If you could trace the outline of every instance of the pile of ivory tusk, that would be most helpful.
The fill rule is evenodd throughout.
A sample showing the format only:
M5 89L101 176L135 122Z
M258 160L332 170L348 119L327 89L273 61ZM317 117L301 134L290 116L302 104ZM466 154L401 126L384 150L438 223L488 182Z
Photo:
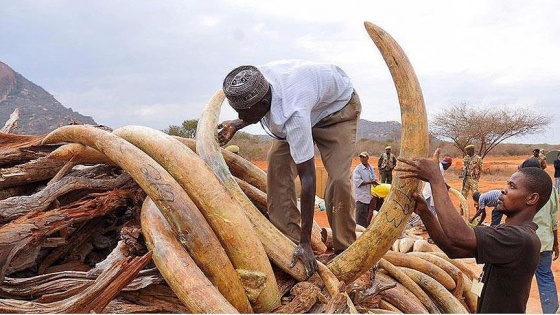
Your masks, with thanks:
M215 130L224 96L220 90L210 100L199 120L196 140L177 138L147 127L127 126L110 132L90 126L77 125L61 127L43 138L42 144L64 144L50 154L49 158L67 161L68 167L83 163L101 163L115 165L125 171L146 194L140 214L141 231L154 263L164 279L189 313L285 313L308 312L346 313L369 312L438 313L467 313L476 311L476 299L469 291L474 275L465 264L437 252L420 252L402 253L389 250L402 233L414 207L411 194L419 188L419 180L395 178L390 192L379 213L351 247L333 259L319 264L318 274L307 280L302 262L290 267L295 245L268 221L264 213L266 208L266 174L248 161L219 147L215 139ZM390 70L397 89L401 109L402 135L401 157L426 156L428 148L427 118L421 90L415 74L405 54L395 41L380 28L366 21L366 30L382 54ZM315 224L313 235L313 249L318 254L324 253L328 247L321 240L320 228Z
M255 195L256 190L265 196L266 184L266 174L251 163L239 156L216 147L219 154L206 162L201 159L203 145L191 139L177 138L147 127L129 126L109 132L89 126L66 126L58 129L47 136L42 143L74 142L62 146L50 154L51 158L71 160L75 163L106 163L118 165L129 174L148 195L142 208L141 218L142 230L156 266L172 289L190 312L214 313L219 312L270 312L281 311L279 285L272 271L272 265L279 268L301 283L306 279L301 264L291 269L289 264L295 245L279 232L258 209L267 198L248 200L247 195ZM360 289L346 287L353 297L376 285L398 283L396 287L379 292L378 302L372 306L371 299L345 299L346 311L372 311L379 309L409 313L463 313L476 310L476 299L469 291L474 273L461 261L450 259L440 252L413 252L406 254L387 250L379 261L375 278ZM321 264L322 282L317 286L326 288L328 298L316 301L334 301L340 287L337 277ZM313 242L316 253L323 253L329 244ZM289 312L310 310L314 303L306 308L288 308ZM315 306L315 311L329 308L328 302ZM367 229L356 229L361 239ZM264 296L266 288L272 288L274 293ZM364 281L362 274L356 276L357 282ZM241 182L246 183L243 190L236 185ZM370 267L364 274L372 274ZM243 249L238 254L234 249ZM200 155L193 152L196 147ZM217 168L213 172L210 164Z

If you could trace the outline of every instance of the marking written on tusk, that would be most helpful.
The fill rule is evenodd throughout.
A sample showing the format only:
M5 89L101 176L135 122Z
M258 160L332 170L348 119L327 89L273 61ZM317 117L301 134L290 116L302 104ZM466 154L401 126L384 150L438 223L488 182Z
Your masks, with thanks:
M413 212L413 205L412 200L409 195L404 192L400 187L396 187L394 194L400 194L400 196L393 197L394 204L403 212L403 216L399 218L395 217L389 217L389 211L385 211L384 215L387 222L391 224L396 228L400 226L403 223L405 216ZM404 204L404 205L399 202L399 199L402 199L405 198L410 202Z
M160 172L155 168L151 165L148 165L140 167L140 170L150 184L157 193L158 197L157 196L156 200L161 201L173 202L174 200L175 194L170 184L167 183L162 180L162 176Z

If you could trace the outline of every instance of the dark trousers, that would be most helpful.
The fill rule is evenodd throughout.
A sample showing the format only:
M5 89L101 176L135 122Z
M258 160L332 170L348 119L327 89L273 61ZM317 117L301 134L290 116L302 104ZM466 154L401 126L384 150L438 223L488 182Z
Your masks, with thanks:
M356 224L360 225L363 227L368 227L369 223L368 220L368 216L370 204L363 203L359 201L356 201L356 212L355 216L356 220Z
M370 224L372 219L373 219L373 211L379 211L385 199L373 196L371 201L370 202L368 213L367 222L366 228Z
M392 170L387 170L389 171L382 170L384 171L380 171L381 179L381 183L386 183L391 184L392 182Z
M495 226L500 224L503 214L502 212L498 211L496 207L494 207L491 214L492 218L491 219L491 226Z

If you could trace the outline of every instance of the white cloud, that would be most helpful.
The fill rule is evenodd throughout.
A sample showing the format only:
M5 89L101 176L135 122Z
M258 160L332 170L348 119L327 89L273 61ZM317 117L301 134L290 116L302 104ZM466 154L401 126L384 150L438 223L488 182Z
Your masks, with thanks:
M429 115L452 103L466 102L483 106L534 106L535 110L555 112L560 99L558 92L560 67L560 22L557 18L560 8L554 0L533 1L509 0L475 0L466 2L438 0L352 1L239 0L203 1L93 1L47 0L43 1L4 1L0 13L0 60L51 93L66 106L114 127L130 124L140 124L159 129L198 117L207 101L220 86L224 75L234 67L243 64L258 64L281 58L301 58L339 64L350 76L361 97L364 108L362 118L378 121L400 120L397 96L388 70L379 52L364 30L363 21L370 21L380 26L396 39L410 59L422 86ZM221 119L234 119L235 113L225 104ZM550 132L552 142L560 144L560 136Z

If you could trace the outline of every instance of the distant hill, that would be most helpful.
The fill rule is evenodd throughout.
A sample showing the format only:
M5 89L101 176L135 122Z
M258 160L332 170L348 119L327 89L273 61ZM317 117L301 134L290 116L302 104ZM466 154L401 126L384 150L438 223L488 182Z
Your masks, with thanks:
M11 133L24 134L45 134L59 127L69 124L74 121L84 124L97 124L92 117L82 115L74 111L70 108L66 108L49 93L39 86L28 80L5 64L0 61L0 129L8 119L15 108L19 108L19 120L16 128Z
M375 122L361 119L358 121L357 134L357 140L365 139L379 141L385 141L390 140L400 142L402 125L398 121ZM261 140L269 140L271 136L265 135L260 134L255 136Z
M391 140L400 141L402 125L396 121L374 122L362 119L358 120L357 137L358 140L363 139L367 139L371 140L382 141Z
M0 61L0 128L4 125L15 108L19 108L19 116L18 127L11 132L21 134L42 134L47 133L61 126L68 125L73 121L77 121L83 124L97 124L92 117L86 116L65 107L50 94L41 87L28 80L5 64ZM380 141L394 140L399 142L401 135L401 123L394 121L376 122L360 119L358 123L357 140L366 139ZM256 135L263 140L270 140L268 135Z

